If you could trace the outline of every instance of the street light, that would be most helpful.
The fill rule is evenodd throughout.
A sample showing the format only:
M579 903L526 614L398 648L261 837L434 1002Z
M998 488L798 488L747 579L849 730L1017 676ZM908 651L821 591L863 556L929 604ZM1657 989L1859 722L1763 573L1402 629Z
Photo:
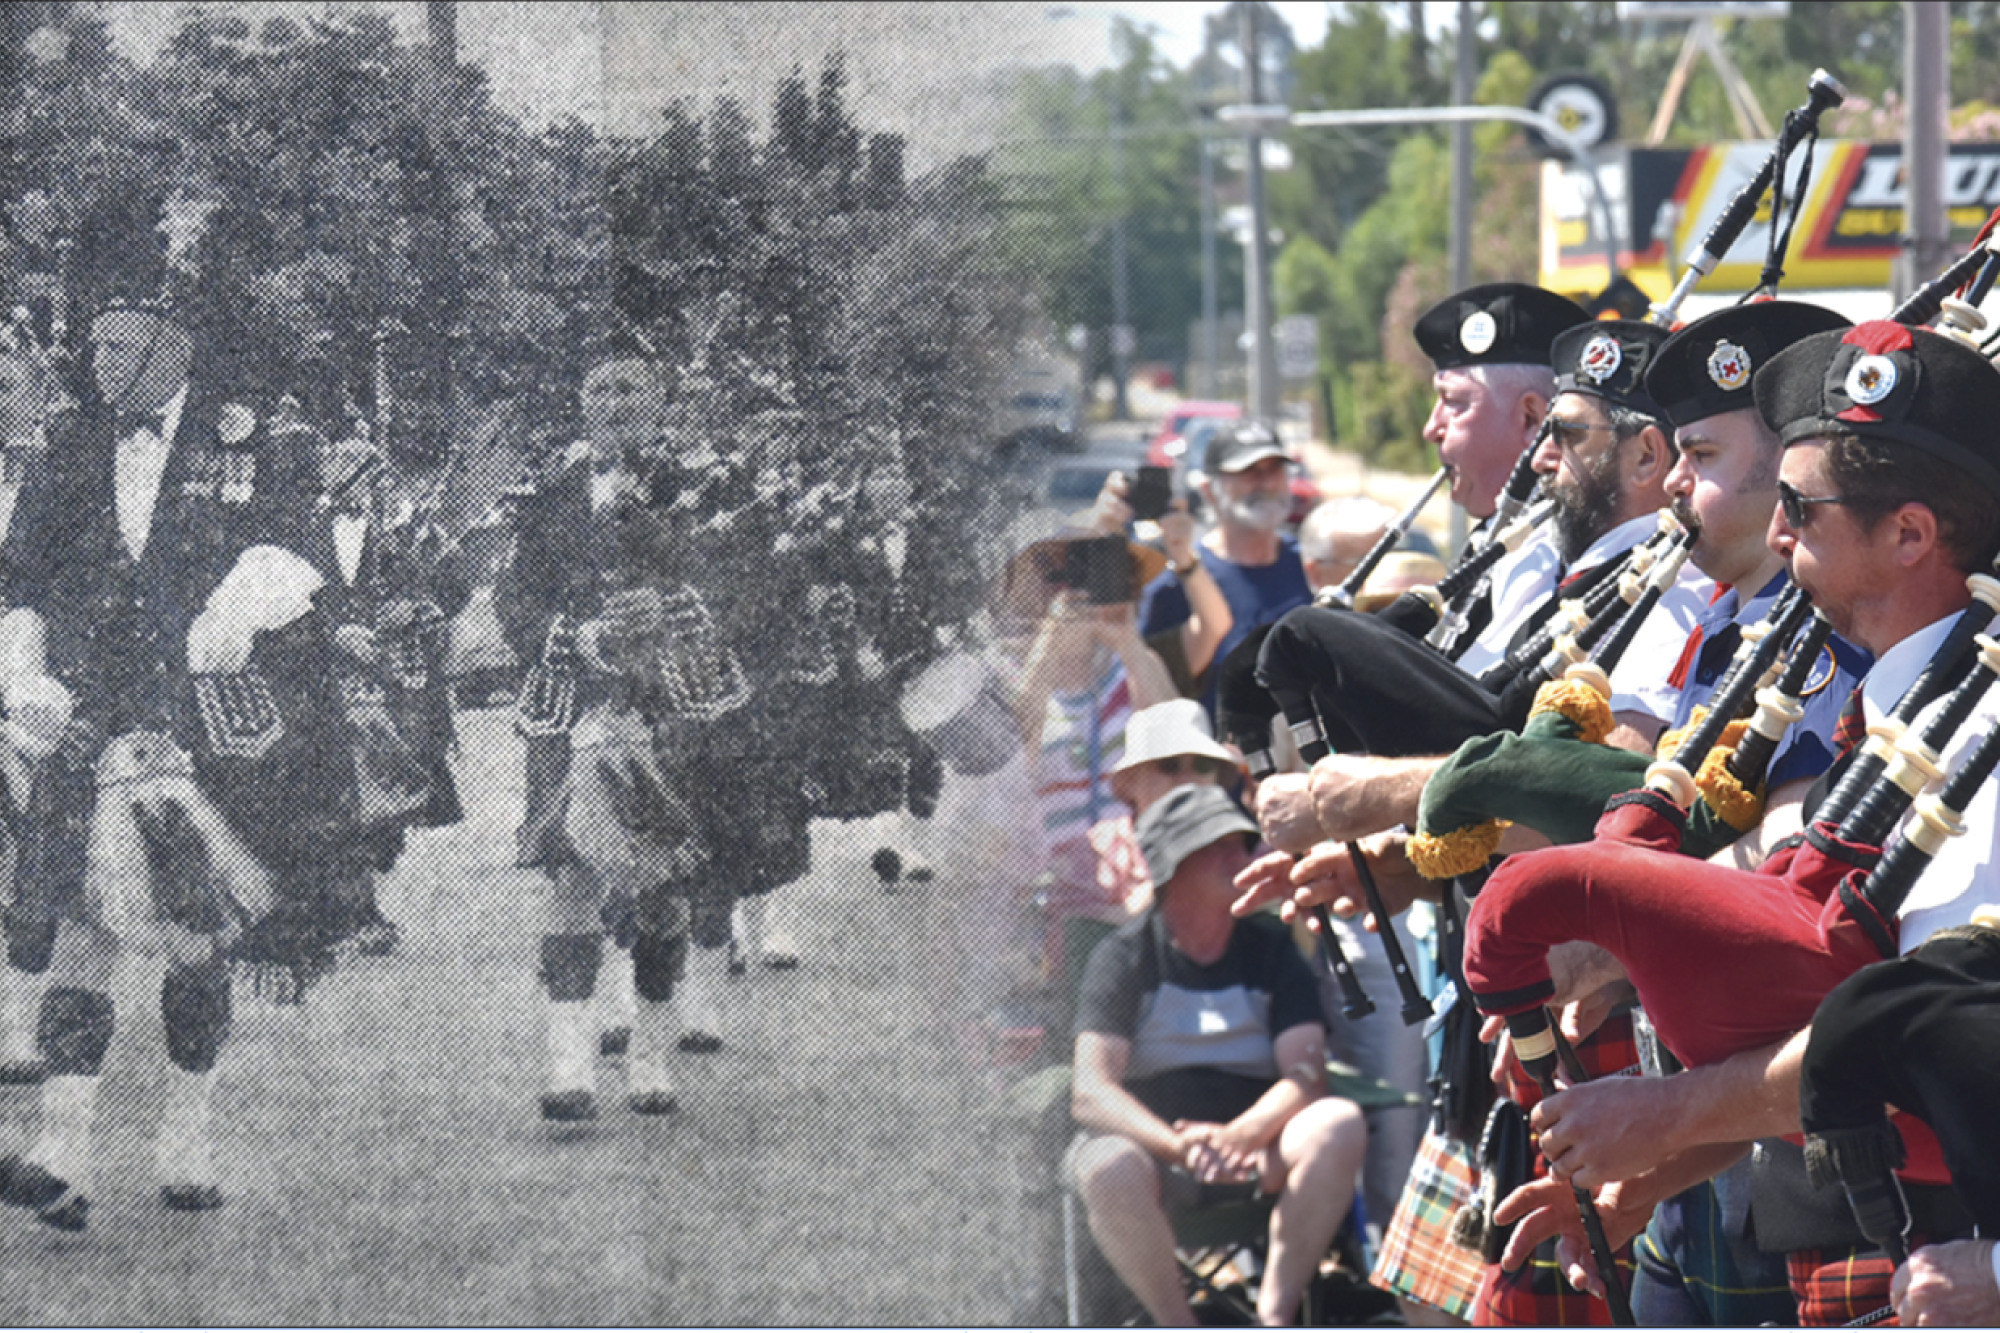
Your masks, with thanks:
M1268 104L1222 106L1217 113L1217 121L1247 134L1274 134L1289 129L1493 122L1510 122L1535 129L1573 161L1588 177L1601 223L1609 277L1617 274L1617 241L1607 200L1589 147L1552 117L1533 109L1501 105L1477 105L1360 109L1294 112L1285 106ZM1470 207L1470 200L1456 202L1455 206Z

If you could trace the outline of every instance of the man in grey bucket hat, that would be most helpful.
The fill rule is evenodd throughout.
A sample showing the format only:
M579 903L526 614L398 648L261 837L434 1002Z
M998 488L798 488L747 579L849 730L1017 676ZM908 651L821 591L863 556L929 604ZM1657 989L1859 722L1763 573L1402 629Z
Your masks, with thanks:
M1260 1323L1289 1323L1307 1284L1350 1207L1368 1135L1358 1107L1325 1094L1325 1026L1315 981L1288 930L1268 915L1238 920L1230 916L1234 875L1248 864L1256 839L1256 824L1218 787L1193 785L1177 787L1145 811L1136 833L1156 888L1154 906L1098 945L1084 971L1078 1004L1073 1111L1083 1130L1067 1164L1100 1249L1160 1326L1195 1322L1174 1263L1170 1212L1217 1191L1259 1189L1275 1196L1269 1261L1257 1299Z

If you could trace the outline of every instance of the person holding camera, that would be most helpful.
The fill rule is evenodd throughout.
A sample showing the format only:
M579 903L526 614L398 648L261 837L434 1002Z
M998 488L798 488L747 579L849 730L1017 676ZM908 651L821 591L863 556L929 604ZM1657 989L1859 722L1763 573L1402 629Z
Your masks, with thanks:
M1207 570L1199 557L1196 525L1186 496L1175 496L1169 491L1149 491L1145 468L1136 480L1120 472L1110 473L1090 513L1090 527L1103 534L1123 536L1136 519L1155 522L1168 569L1175 571L1187 605L1186 617L1151 635L1148 640L1166 663L1179 693L1192 697L1199 692L1197 683L1217 656L1220 645L1229 637L1236 617L1220 583Z
M1293 464L1271 424L1251 419L1217 432L1206 449L1199 489L1216 521L1186 559L1175 559L1168 578L1149 584L1139 618L1145 634L1155 635L1197 616L1203 625L1211 618L1200 609L1212 584L1229 610L1229 623L1200 662L1190 653L1188 678L1212 717L1215 707L1215 683L1208 666L1224 657L1255 629L1310 601L1311 593L1296 539L1283 529L1291 507L1290 480Z

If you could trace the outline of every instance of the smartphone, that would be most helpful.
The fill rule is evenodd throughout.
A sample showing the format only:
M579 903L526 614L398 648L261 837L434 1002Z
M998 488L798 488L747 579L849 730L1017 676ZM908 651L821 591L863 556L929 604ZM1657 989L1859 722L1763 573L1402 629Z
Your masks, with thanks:
M1172 498L1172 468L1146 465L1139 468L1137 477L1128 490L1127 499L1133 510L1135 520L1156 521L1168 512Z

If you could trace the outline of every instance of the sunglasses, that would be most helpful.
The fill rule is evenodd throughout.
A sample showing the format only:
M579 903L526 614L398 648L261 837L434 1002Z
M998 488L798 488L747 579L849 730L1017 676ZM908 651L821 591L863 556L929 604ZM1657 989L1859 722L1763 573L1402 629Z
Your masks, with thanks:
M1562 450L1574 451L1582 446L1584 442L1597 432L1613 432L1614 428L1609 423L1576 421L1550 416L1544 424L1549 438Z
M1808 525L1810 514L1809 507L1820 505L1846 505L1854 502L1850 497L1840 496L1810 497L1804 495L1788 482L1780 480L1777 485L1781 512L1787 525L1794 530L1802 530Z

